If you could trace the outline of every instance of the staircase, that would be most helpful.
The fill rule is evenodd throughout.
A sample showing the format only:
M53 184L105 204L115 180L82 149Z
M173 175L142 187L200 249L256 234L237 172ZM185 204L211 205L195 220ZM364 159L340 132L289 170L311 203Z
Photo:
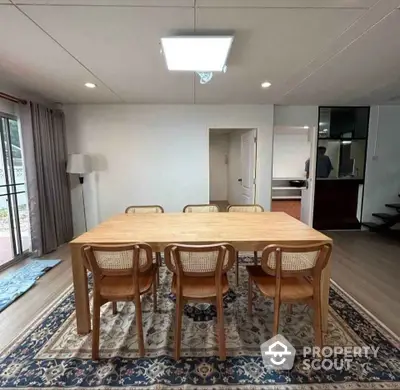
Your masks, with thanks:
M367 222L363 222L362 225L369 228L370 231L377 232L383 232L390 231L392 227L400 222L400 203L395 203L393 204L384 204L388 209L395 210L397 214L381 213L373 213L372 216L381 220L381 223Z

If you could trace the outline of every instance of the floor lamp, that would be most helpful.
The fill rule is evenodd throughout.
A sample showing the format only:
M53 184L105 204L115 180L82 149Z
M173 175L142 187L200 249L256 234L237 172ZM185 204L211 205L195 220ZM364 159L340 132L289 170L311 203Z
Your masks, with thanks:
M81 185L81 189L83 206L83 210L85 227L85 231L87 231L87 225L86 212L84 194L83 187L84 179L84 175L85 175L91 172L90 161L90 156L83 154L70 154L68 157L67 172L70 174L79 174L79 181Z

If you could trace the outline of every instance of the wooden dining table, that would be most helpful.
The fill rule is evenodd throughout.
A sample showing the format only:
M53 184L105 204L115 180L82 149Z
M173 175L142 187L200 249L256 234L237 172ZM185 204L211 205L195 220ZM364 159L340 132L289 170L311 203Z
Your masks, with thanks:
M70 242L76 310L77 332L81 334L88 334L91 328L89 302L87 272L84 266L81 249L84 244L123 244L137 242L147 242L155 252L162 252L169 243L200 244L206 244L226 242L232 244L237 251L260 251L270 244L314 244L332 242L330 238L304 224L298 220L282 212L244 213L221 213L199 213L119 214L109 219ZM330 278L330 260L323 272L321 283L322 313L323 332L327 332L328 305Z

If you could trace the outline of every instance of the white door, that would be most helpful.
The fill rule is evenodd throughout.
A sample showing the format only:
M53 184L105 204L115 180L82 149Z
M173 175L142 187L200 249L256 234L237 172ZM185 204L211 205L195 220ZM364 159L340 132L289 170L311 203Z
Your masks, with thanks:
M306 182L306 188L302 190L301 201L301 221L306 224L312 227L313 223L314 197L315 185L316 169L317 147L317 128L312 126L309 130L310 151L309 172L309 176Z
M255 169L256 147L256 130L249 130L241 135L241 177L239 180L241 183L242 188L241 195L241 204L251 204L255 203Z

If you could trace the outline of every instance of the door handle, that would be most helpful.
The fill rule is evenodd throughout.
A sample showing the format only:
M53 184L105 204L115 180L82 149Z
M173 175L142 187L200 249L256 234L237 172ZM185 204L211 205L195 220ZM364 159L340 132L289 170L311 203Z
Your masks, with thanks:
M239 177L238 182L242 182L242 178L240 178Z

